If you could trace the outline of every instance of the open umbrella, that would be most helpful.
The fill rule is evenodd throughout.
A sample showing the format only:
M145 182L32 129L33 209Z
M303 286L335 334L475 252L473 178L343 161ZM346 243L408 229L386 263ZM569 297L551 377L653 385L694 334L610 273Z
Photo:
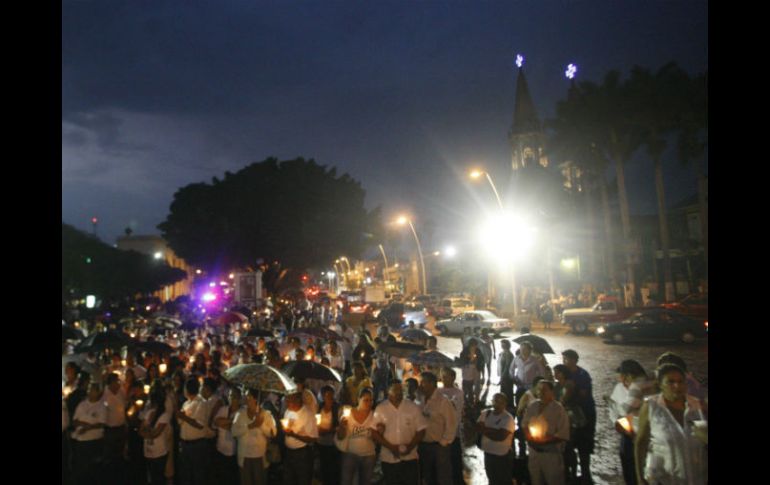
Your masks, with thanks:
M83 333L78 329L68 326L62 326L62 341L67 340L82 340L84 337Z
M293 378L315 379L323 381L331 381L342 382L342 378L337 371L329 367L313 361L305 360L300 361L290 361L283 364L281 369L283 373Z
M104 350L108 348L113 349L118 349L133 344L136 340L122 332L114 330L107 330L109 331L96 333L91 335L87 338L79 343L74 349L74 353L96 352Z
M423 329L405 329L400 331L400 335L402 339L409 340L426 340L433 335L428 331Z
M148 351L154 354L168 354L172 353L176 350L169 345L163 342L153 341L138 341L129 346L132 348Z
M377 348L377 350L399 358L407 358L419 352L425 351L427 349L422 345L405 342L387 342L380 344Z
M326 340L341 340L344 338L335 332L331 330L319 327L310 327L306 328L302 328L294 330L287 335L291 337L293 336L304 335L311 336L315 338L320 338Z
M212 324L219 325L232 324L234 323L239 324L248 322L248 317L238 312L230 311L232 312L227 312L220 315L213 320L212 319Z
M266 364L246 363L248 364L240 364L226 370L222 376L225 380L231 383L262 391L284 394L288 394L296 391L297 387L288 376L277 369Z
M417 353L406 359L409 362L416 365L422 365L434 367L453 366L457 366L455 360L448 356L438 351L427 351L423 352Z
M515 338L513 341L519 344L526 342L531 343L534 351L540 354L544 354L548 353L553 354L555 353L549 343L542 337L532 334L526 334Z

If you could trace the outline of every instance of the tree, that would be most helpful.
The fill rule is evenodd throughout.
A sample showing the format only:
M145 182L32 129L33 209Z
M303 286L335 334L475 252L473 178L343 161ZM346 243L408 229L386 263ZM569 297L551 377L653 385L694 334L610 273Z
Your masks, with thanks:
M298 159L280 162L273 157L260 162L251 164L235 173L226 172L223 180L214 178L211 184L201 183L185 186L176 192L167 217L158 227L171 248L181 257L192 263L212 269L253 266L258 259L271 263L278 261L282 267L300 269L327 264L341 255L358 256L373 237L380 232L379 207L369 212L364 208L365 192L359 183L346 174L338 177L335 168L328 169L312 160Z
M103 300L117 300L133 296L137 293L151 293L169 285L185 279L188 275L183 271L154 260L151 256L132 251L125 251L114 248L102 242L94 236L85 233L63 223L62 228L62 282L63 300L78 299L92 293Z

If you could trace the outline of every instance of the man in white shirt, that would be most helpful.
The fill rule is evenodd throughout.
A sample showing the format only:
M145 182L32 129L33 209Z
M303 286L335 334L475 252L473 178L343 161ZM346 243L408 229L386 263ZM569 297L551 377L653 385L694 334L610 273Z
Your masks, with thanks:
M313 467L313 453L312 446L319 438L315 414L307 406L303 405L302 393L293 393L286 398L287 410L284 415L287 424L284 428L286 451L286 456L283 464L284 468L284 484L310 485L312 481Z
M465 400L463 390L456 387L455 383L456 379L456 372L452 369L448 367L444 367L441 371L440 375L443 386L437 390L451 402L456 413L457 427L457 432L454 440L451 445L450 454L452 463L457 466L453 466L453 483L456 485L464 485L464 481L462 463L462 449L460 432L462 428L462 421Z
M99 383L91 383L89 387L88 398L79 403L73 416L73 424L74 430L72 434L73 442L73 483L100 483L102 479L99 473L99 464L103 455L104 429L107 418L107 408L102 400L102 390Z
M527 341L520 343L519 355L515 356L509 368L509 373L511 378L516 386L514 398L514 410L518 407L521 400L525 393L531 388L536 377L545 377L545 369L537 358L532 353L532 345ZM518 452L518 456L522 457L526 456L526 440L517 432ZM521 427L521 419L517 419L519 426Z
M390 385L388 392L388 398L377 406L374 416L376 429L372 430L372 437L374 441L382 445L380 456L386 485L417 485L419 477L418 458L417 447L424 437L427 423L419 407L410 401L403 399L403 388L401 382L395 382Z
M551 381L541 380L538 384L539 398L528 406L522 421L522 427L528 443L528 467L532 485L563 485L565 481L565 473L563 455L565 444L570 438L570 424L568 416L562 405L555 400L554 385Z
M453 467L450 455L450 445L454 441L457 430L457 424L456 413L450 401L437 391L437 377L431 372L423 372L420 376L420 390L423 396L422 407L423 414L427 420L427 426L425 436L419 446L419 452L422 464L422 476L429 485L436 483L443 484L452 484L452 471Z
M142 366L136 363L135 356L133 353L129 352L126 357L126 369L132 369L137 380L141 380L145 379L146 375L146 369Z
M493 398L493 409L481 413L477 422L477 432L482 434L481 448L484 452L484 461L485 469L490 485L510 485L512 480L513 458L511 446L515 429L515 418L506 411L507 403L507 397L501 393L496 393Z
M102 396L102 400L107 410L107 417L104 432L104 447L106 468L112 478L116 483L125 472L124 467L123 453L127 437L126 420L126 398L117 373L109 373L106 380L106 387Z
M197 379L193 377L186 380L184 393L187 400L176 414L180 428L180 462L179 469L182 483L193 485L204 485L208 482L211 465L211 453L208 445L206 428L208 423L209 411L204 399L198 394L200 385Z

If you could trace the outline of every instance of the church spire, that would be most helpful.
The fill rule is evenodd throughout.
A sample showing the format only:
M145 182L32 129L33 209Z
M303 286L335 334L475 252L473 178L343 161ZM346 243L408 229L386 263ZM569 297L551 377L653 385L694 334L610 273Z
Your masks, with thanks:
M515 100L513 122L510 135L514 135L531 132L540 131L541 127L535 108L534 103L531 97L526 79L523 72L523 68L520 67L518 73Z
M543 139L542 126L538 118L522 67L524 59L521 55L517 55L516 65L519 69L517 80L514 108L513 123L509 132L509 140L512 152L511 166L514 171L522 168L539 164L543 167L548 167L548 160L543 151Z

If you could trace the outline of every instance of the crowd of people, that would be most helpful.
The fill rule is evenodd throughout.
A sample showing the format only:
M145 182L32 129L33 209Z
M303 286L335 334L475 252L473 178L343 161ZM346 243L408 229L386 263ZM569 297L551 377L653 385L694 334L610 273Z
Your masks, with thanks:
M296 338L278 321L255 322L255 326L275 331L276 338L248 337L248 324L154 331L149 327L127 329L141 339L168 342L174 352L153 352L122 348L88 353L83 361L70 360L64 368L62 392L62 483L81 484L253 484L276 483L371 484L377 472L387 484L464 484L462 450L471 435L484 453L484 466L490 485L592 483L590 468L597 418L591 376L578 365L579 356L573 349L562 352L562 364L552 367L525 341L513 353L508 339L493 341L488 334L464 340L463 350L453 366L412 365L379 349L380 344L396 340L387 327L380 327L373 338L363 327L357 332L333 318L292 321L291 330L320 325L339 334L339 339ZM706 483L707 401L680 357L669 353L661 356L655 378L650 380L637 361L623 361L618 369L619 381L608 402L621 439L620 458L626 483L653 484ZM296 378L297 392L283 394L236 386L222 378L227 369L243 363L264 363L280 369L285 362L310 360L337 370L342 381ZM493 379L494 367L500 388L487 408L480 385ZM436 351L436 338L426 338L427 351Z

